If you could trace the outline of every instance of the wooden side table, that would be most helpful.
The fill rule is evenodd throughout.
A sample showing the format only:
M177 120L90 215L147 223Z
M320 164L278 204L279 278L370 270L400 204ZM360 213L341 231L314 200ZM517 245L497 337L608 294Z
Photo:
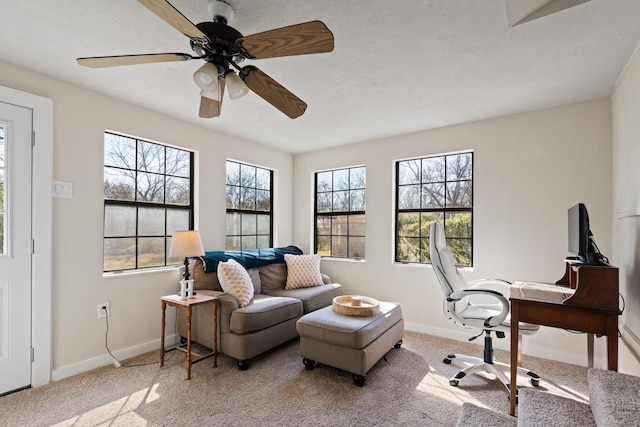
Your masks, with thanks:
M186 308L187 326L187 341L186 348L180 346L176 347L176 351L181 351L186 353L187 380L191 380L191 366L195 363L213 356L214 358L214 367L217 367L217 357L218 353L217 344L217 323L218 301L217 297L205 295L200 293L190 298L182 300L180 296L176 295L161 296L162 317L161 344L160 354L161 356L160 367L164 366L165 347L164 343L165 339L165 314L167 305L173 306L177 309L182 308ZM191 347L192 327L191 329L192 317L192 310L194 306L208 303L212 304L213 314L213 347L212 352L204 355L200 355L193 352Z

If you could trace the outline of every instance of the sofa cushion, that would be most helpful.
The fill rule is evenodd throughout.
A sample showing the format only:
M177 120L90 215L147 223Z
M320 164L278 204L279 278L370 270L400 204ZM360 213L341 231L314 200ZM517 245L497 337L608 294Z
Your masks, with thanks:
M220 262L217 270L218 278L223 289L227 293L232 295L237 299L239 307L246 307L254 296L254 290L253 283L247 271L239 263L232 259L225 262Z
M332 305L333 298L342 295L342 289L341 284L333 283L314 287L288 290L286 289L280 289L272 292L268 295L275 296L292 297L302 301L304 313L308 313L330 305Z
M293 298L268 296L259 294L254 297L252 302L247 306L233 311L230 318L230 331L236 334L246 334L268 328L272 326L291 319L297 319L303 315L302 301Z
M197 290L206 290L223 291L216 272L208 273L205 272L201 261L197 259L191 259L189 266L190 275L194 282L194 288ZM254 287L254 293L261 293L262 291L260 273L259 274L260 268L251 268L247 270Z
M321 257L319 254L301 255L295 255L285 254L284 259L288 269L285 289L294 289L318 286L324 284L322 276L320 272L320 265Z
M277 263L264 266L259 269L262 288L262 293L269 294L275 290L284 289L287 277L287 268L285 263Z

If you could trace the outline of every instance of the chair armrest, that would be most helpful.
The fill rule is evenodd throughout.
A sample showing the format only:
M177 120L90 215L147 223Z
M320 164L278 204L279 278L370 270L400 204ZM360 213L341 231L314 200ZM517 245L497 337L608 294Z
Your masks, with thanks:
M488 289L472 288L474 289L466 289L451 293L447 298L447 302L454 303L462 299L471 295L482 295L497 299L500 304L501 304L502 308L501 312L496 316L491 316L484 321L484 326L489 327L494 327L499 325L509 316L510 306L509 301L501 293L494 290Z

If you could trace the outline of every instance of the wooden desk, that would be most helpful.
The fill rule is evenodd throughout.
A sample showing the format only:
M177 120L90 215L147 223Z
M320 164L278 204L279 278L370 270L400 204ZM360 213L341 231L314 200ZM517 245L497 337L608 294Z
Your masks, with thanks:
M532 282L516 282L512 285L510 297L511 307L511 357L510 400L510 414L514 415L515 411L517 388L517 377L519 334L518 322L525 322L583 332L590 334L589 338L592 346L593 334L607 336L607 351L608 369L617 371L618 361L618 317L621 313L618 309L590 307L570 303L574 295L578 295L577 288L565 287L561 278L560 285L552 284L543 284Z
M191 298L183 299L177 295L170 295L161 297L162 316L161 347L161 358L160 367L164 365L165 348L164 344L165 338L165 314L167 305L186 309L187 327L187 341L186 348L182 347L176 347L176 351L181 351L186 353L187 380L191 380L191 370L192 364L213 356L214 358L214 367L217 367L217 357L218 353L217 346L217 322L218 300L216 297L206 295L198 293ZM204 355L195 354L192 350L191 345L192 327L191 329L192 310L193 306L206 303L211 303L213 308L213 333L214 335L212 352Z

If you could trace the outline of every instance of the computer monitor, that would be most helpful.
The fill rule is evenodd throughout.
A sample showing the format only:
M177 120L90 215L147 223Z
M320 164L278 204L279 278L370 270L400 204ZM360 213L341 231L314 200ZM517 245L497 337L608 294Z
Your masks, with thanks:
M578 261L585 264L598 264L608 262L607 258L601 254L596 244L590 229L589 218L588 212L586 207L583 203L579 203L568 209L568 250L571 254L575 255Z

